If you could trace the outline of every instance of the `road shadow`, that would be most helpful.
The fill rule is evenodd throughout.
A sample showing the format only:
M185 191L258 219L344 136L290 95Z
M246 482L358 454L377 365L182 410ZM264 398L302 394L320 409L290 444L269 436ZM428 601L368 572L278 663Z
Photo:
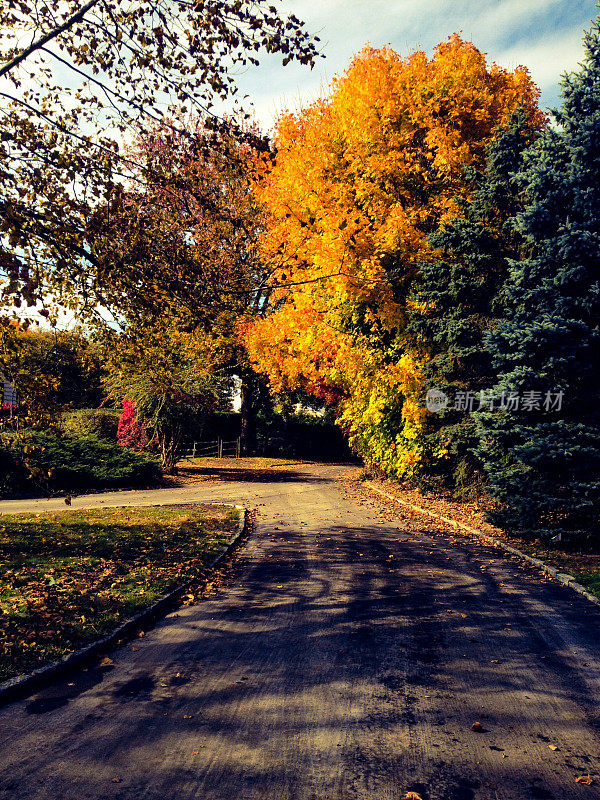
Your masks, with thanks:
M401 538L396 526L324 524L318 535L264 527L260 546L239 567L230 584L207 602L162 625L156 651L120 680L103 680L82 704L100 720L88 729L80 726L61 732L69 741L68 759L56 771L51 761L40 767L41 789L29 778L23 788L16 773L0 780L0 799L10 786L15 797L44 797L167 800L184 797L255 800L360 800L417 793L425 800L522 800L567 800L582 796L573 776L598 769L597 734L580 714L583 703L595 703L572 664L552 645L548 608L558 609L590 655L600 658L600 643L593 637L600 624L600 613L556 586L527 584L528 571L510 564L522 593L507 594L481 564L491 551L469 543L464 548L431 540L426 531ZM562 747L560 758L548 750L548 735ZM586 787L586 798L600 797L596 786ZM523 698L528 691L533 699L530 709ZM477 720L482 724L478 733L470 727Z

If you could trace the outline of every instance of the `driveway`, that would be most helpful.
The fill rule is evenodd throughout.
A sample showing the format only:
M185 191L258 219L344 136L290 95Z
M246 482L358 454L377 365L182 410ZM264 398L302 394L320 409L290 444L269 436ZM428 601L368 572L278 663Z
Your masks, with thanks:
M72 505L205 501L239 502L260 510L255 532L243 547L226 585L201 605L179 609L142 637L114 651L111 664L99 665L0 711L0 799L5 800L184 800L399 800L412 791L425 800L498 800L600 798L600 609L515 561L469 541L414 528L401 520L387 521L376 506L346 496L337 478L344 468L313 465L266 480L194 485L183 489L77 498ZM595 779L591 787L575 780L589 774Z

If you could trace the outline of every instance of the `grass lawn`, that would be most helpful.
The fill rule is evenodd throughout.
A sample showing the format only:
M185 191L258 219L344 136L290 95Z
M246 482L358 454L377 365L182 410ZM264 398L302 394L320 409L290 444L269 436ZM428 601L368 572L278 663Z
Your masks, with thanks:
M147 606L167 591L188 580L200 577L204 569L221 550L237 528L239 517L236 509L198 505L193 507L129 507L0 516L0 681L48 663L110 632L121 622Z

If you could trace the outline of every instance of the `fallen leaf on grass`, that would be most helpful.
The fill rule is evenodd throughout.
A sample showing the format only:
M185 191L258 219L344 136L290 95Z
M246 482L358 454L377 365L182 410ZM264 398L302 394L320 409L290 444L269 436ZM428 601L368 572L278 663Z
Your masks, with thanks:
M593 785L594 781L592 777L589 775L583 775L585 776L580 776L575 779L576 783L585 785L589 786Z

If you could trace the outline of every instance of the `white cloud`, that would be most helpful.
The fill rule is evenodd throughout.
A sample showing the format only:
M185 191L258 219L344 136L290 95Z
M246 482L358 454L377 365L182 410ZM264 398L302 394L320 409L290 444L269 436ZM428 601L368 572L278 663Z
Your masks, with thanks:
M507 68L513 68L521 63L528 67L536 83L543 91L556 87L561 75L566 71L576 70L583 57L582 34L581 28L562 33L550 38L545 38L533 44L522 42L496 56L495 60Z
M594 0L285 0L280 5L283 12L294 13L306 22L307 30L320 36L325 59L320 59L313 71L295 64L282 69L280 57L264 58L261 67L240 76L239 81L243 93L248 93L254 103L257 117L265 129L271 127L283 108L294 109L315 99L334 77L346 69L353 55L369 41L374 47L390 43L402 56L422 46L427 52L454 32L459 31L488 55L489 59L509 68L522 64L530 68L533 78L542 90L542 106L556 105L558 97L558 80L564 71L576 68L582 56L582 33L597 12Z

